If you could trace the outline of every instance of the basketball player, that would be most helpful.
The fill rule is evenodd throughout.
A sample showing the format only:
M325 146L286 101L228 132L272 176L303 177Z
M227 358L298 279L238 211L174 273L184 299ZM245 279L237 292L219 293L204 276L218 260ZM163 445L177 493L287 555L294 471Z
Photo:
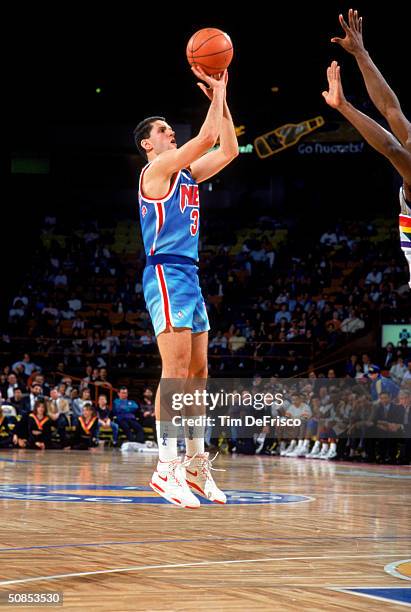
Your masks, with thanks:
M199 221L200 223L199 183L215 175L238 155L238 146L234 126L226 100L227 71L214 77L208 76L200 69L192 67L194 74L204 82L197 84L210 100L207 116L198 134L182 146L178 148L173 129L162 116L149 117L140 122L134 131L135 143L140 153L148 162L141 172L139 186L139 208L143 239L147 262L143 276L144 295L154 328L162 361L162 379L172 379L178 382L182 391L198 380L201 387L207 377L207 355L209 322L197 275ZM186 430L186 457L183 463L177 456L177 439L166 421L160 425L160 384L155 401L157 434L159 449L159 462L149 485L167 500L181 507L196 508L201 504L192 490L217 503L226 503L226 496L216 485L211 474L211 462L204 450L204 434L194 436ZM219 137L220 147L210 151Z
M399 195L401 211L399 217L400 244L408 263L410 270L409 285L411 289L411 124L403 114L398 98L389 86L371 58L364 46L362 34L362 17L358 17L358 12L350 9L348 15L348 25L341 14L339 20L345 33L345 38L334 37L330 40L338 44L354 56L363 76L367 90L373 102L377 108L386 119L395 137L377 123L354 107L345 99L340 76L340 68L335 60L327 70L329 90L322 92L327 104L336 109L356 128L371 146L386 157L401 175L403 182Z

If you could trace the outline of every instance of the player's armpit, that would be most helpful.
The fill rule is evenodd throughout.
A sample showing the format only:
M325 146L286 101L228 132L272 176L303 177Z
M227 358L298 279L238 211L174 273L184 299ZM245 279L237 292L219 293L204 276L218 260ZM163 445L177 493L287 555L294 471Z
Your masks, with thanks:
M408 152L405 148L398 144L396 145L391 145L388 152L386 153L386 157L388 158L399 173L403 179L404 183L411 186L411 152Z

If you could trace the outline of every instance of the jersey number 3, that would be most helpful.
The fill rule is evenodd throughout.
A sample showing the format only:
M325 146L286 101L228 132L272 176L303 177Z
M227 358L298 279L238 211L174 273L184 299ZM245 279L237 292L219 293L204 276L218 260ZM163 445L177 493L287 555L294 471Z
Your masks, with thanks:
M190 214L190 218L192 222L190 226L190 232L192 236L194 236L198 233L199 221L199 210L198 208L194 208L191 212Z

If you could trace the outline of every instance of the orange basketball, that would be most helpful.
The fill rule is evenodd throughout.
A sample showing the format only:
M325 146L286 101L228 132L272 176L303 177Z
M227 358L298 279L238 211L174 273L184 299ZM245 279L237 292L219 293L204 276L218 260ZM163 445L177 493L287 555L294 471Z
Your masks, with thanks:
M233 46L230 38L227 34L220 30L215 28L205 28L194 33L187 44L186 53L189 64L199 66L203 69L206 74L211 75L217 74L225 70L229 65L233 56Z

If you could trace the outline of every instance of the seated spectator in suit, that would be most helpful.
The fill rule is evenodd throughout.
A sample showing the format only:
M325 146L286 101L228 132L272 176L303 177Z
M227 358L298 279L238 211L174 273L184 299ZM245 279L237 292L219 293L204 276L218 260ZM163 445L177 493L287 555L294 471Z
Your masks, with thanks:
M7 379L0 387L0 392L2 396L5 400L12 400L15 390L18 389L22 392L24 389L17 379L16 374L12 372L8 374Z
M30 403L30 399L27 395L23 395L23 393L19 387L14 390L14 394L9 403L15 408L18 415L28 414L31 409Z
M391 426L401 425L403 421L403 414L404 410L402 406L395 403L391 398L389 392L381 392L379 400L374 409L373 420L374 421L377 450L379 457L379 461L390 463L394 462L396 458L396 453L398 449L398 442L395 431L396 428Z

